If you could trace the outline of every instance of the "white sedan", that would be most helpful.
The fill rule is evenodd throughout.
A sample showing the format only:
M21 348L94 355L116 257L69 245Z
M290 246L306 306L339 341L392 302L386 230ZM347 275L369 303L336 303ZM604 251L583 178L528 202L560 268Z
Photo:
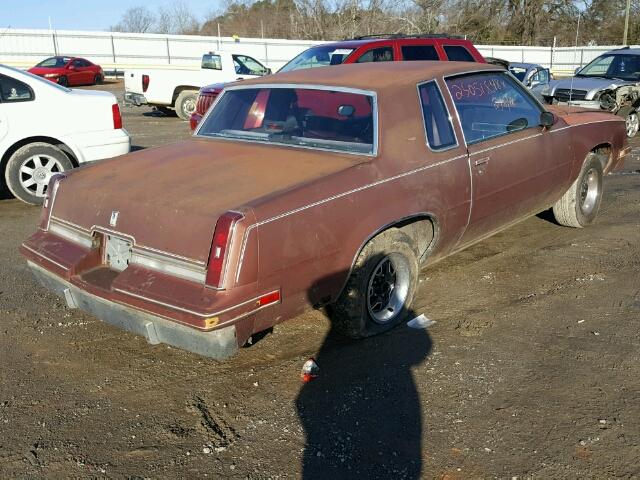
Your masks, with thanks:
M26 72L0 65L0 166L3 170L7 186L14 196L28 203L39 204L43 202L49 181L53 174L66 171L85 163L128 153L130 149L130 136L122 127L122 119L115 95L107 92L91 90L71 90Z

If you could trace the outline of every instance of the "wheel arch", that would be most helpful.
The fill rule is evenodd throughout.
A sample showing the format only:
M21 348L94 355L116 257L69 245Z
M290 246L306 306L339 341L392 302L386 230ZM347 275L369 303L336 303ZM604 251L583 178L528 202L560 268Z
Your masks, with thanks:
M392 228L396 228L406 234L415 242L418 249L420 262L422 265L437 243L440 235L440 224L434 214L430 212L421 212L406 216L383 225L372 232L360 245L354 255L348 272L344 279L343 283L338 291L334 301L340 297L353 271L356 262L364 247L373 239L382 233Z
M173 92L171 105L174 106L177 99L180 94L181 93L186 90L192 90L198 92L200 88L200 87L189 85L180 85L175 87Z
M7 164L12 155L19 149L24 146L33 143L46 143L54 146L62 150L69 159L75 168L79 167L79 162L75 152L74 152L72 148L63 142L55 138L46 136L33 136L18 140L7 149L0 160L0 170L4 173Z
M605 173L611 167L613 160L613 154L612 143L604 142L593 147L588 153L595 153L601 155L602 157L601 161L603 170Z

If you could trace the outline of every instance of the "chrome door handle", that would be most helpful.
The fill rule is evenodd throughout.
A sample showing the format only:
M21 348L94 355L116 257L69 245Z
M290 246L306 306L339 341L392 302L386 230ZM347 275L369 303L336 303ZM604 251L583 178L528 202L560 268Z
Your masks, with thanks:
M475 160L474 163L475 166L477 166L485 164L489 162L490 158L488 155L487 157L483 157Z

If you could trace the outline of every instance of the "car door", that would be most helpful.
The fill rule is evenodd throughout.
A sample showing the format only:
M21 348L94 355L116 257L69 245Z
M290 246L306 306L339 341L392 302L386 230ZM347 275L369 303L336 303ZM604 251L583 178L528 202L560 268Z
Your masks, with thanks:
M447 77L446 83L458 116L468 150L472 182L472 205L467 229L460 243L465 244L492 233L515 221L546 209L565 186L571 171L572 151L565 132L555 132L556 127L544 130L540 125L540 115L543 109L521 84L504 71L486 71L469 74Z
M9 126L7 113L5 104L2 102L2 98L1 92L0 95L0 153L4 153L6 147L3 147L2 144L3 139L7 136L9 130ZM0 74L0 92L4 89L3 78Z
M254 58L244 55L234 55L232 56L236 73L239 75L238 79L251 78L262 76L268 73L268 69Z
M84 75L81 68L81 59L73 59L67 67L67 78L69 86L81 85L83 82L83 77Z
M93 67L91 63L84 59L80 59L80 71L82 75L82 84L90 84L94 83L95 72Z
M541 68L537 68L534 72L530 77L527 84L530 90L539 101L543 102L543 97L541 93L544 88L549 84L550 80L550 74L548 69Z

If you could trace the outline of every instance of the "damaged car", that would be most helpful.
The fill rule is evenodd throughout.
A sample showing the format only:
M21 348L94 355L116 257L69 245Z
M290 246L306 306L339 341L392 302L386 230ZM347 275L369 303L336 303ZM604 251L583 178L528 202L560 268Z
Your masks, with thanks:
M584 67L577 70L573 77L550 82L541 92L546 103L551 104L569 105L610 112L625 119L627 136L631 138L637 134L640 127L638 112L640 108L640 49L626 48L610 51L600 56Z
M312 308L325 308L336 332L357 339L385 332L409 318L422 268L550 207L559 224L580 228L594 222L602 199L604 174L621 167L629 151L623 120L606 112L542 105L507 71L479 63L441 62L381 62L299 70L227 85L188 141L146 150L59 175L51 179L38 228L20 247L30 269L44 286L64 298L68 306L81 309L111 324L144 336L152 344L164 343L222 360L252 341L252 336Z

